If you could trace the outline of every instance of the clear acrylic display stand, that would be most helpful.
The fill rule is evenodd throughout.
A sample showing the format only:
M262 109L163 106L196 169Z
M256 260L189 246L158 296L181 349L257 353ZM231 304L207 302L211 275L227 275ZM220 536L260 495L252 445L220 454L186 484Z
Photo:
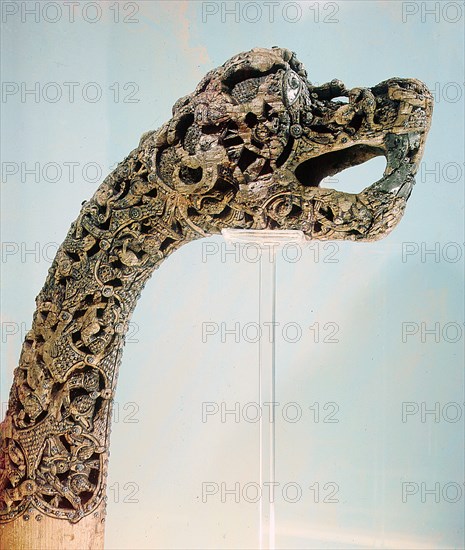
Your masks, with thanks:
M275 325L276 281L276 253L279 248L288 244L302 243L305 238L302 231L294 230L246 230L222 229L222 235L227 242L236 246L252 246L259 247L261 251L259 265L259 326L262 327L264 323L271 323L271 338L259 338L259 359L258 363L259 375L258 402L262 413L259 422L259 482L262 492L259 510L259 549L264 550L271 550L275 548L275 530L274 501L267 495L272 495L272 490L268 493L262 489L266 486L273 489L275 480L275 425L274 418L275 406ZM269 415L262 412L266 410L271 411Z

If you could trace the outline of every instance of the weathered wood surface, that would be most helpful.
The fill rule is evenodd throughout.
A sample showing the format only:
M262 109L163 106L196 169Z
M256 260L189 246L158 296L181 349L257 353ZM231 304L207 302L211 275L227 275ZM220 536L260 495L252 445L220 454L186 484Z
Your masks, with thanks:
M308 239L375 241L389 233L402 217L420 161L432 114L432 96L419 80L393 78L370 88L347 88L338 80L316 87L307 80L305 70L292 52L278 48L253 50L236 56L207 75L192 94L175 102L172 119L158 130L144 134L137 148L109 175L82 209L57 254L38 298L32 326L26 337L12 387L7 415L1 426L0 465L0 522L3 548L100 548L103 543L102 503L105 496L111 411L127 325L146 281L167 256L187 242L220 232L224 228L257 229L300 229ZM379 155L385 155L388 164L382 178L356 195L318 187L323 178Z

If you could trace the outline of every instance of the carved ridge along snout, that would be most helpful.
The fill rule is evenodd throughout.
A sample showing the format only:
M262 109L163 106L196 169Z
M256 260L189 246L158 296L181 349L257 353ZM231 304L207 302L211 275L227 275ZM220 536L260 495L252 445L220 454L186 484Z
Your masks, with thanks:
M172 119L156 131L144 133L138 147L108 175L90 200L85 202L51 266L44 286L38 296L31 330L26 335L10 395L8 412L1 426L0 457L0 522L7 523L20 517L28 519L31 511L38 515L77 522L97 510L104 499L108 456L111 409L128 323L146 281L166 257L186 243L226 228L257 229L300 229L311 239L377 240L387 234L401 218L418 168L432 115L432 97L424 85L415 79L389 79L371 88L347 88L338 80L316 87L309 82L304 67L288 49L255 49L238 55L206 75L193 93L175 102ZM383 177L356 195L318 186L323 178L379 155L384 155L388 163Z

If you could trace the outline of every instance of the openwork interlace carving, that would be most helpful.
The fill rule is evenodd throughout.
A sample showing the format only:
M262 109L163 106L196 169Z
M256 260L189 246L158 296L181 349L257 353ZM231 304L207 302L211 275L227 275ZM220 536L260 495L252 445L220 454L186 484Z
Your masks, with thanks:
M261 229L300 229L310 239L377 240L391 231L401 218L414 183L432 113L432 96L419 80L393 78L370 88L347 89L337 80L321 86L312 86L295 54L285 49L256 49L238 55L206 75L193 93L175 102L172 119L156 131L143 134L139 146L105 179L91 199L84 204L57 254L38 298L32 326L26 337L12 387L7 415L1 426L0 473L0 522L29 516L28 510L75 522L95 510L104 497L112 403L128 322L146 281L167 256L187 242L220 232L224 228ZM322 179L381 154L387 158L385 176L356 195L318 187Z

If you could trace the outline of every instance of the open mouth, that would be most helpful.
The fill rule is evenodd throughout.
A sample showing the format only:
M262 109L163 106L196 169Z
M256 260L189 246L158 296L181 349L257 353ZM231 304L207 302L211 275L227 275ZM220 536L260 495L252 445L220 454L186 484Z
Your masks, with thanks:
M300 163L294 170L294 174L297 180L305 187L318 187L322 181L327 177L332 176L344 170L364 163L375 157L384 156L385 152L382 148L362 144L358 144L350 147L311 158Z
M273 176L278 183L281 175L289 179L289 186L285 186L269 201L267 229L283 228L292 229L301 229L308 239L331 239L376 240L388 233L398 222L402 216L406 202L411 193L421 151L422 137L417 131L403 134L386 133L373 139L371 143L358 143L308 158L299 162L291 157ZM367 162L377 157L383 157L386 161L384 172L381 178L356 193L347 192L324 186L324 179ZM300 158L304 157L301 150Z
M421 147L421 135L417 132L400 134L386 133L383 142L375 145L363 144L357 144L309 158L301 162L292 170L295 178L304 188L312 188L317 189L325 178L335 175L345 170L367 162L376 157L385 157L386 165L382 177L372 184L364 188L362 193L389 193L405 199L409 198L414 182L414 176L417 170Z
M309 83L297 64L291 68L279 57L270 64L260 52L255 63L241 69L234 64L224 73L221 89L206 83L200 88L194 104L181 104L167 131L167 142L157 149L157 169L161 179L174 185L192 204L186 212L199 228L208 219L212 227L238 226L255 229L301 229L308 237L321 239L342 238L373 240L386 233L400 218L411 193L431 118L432 98L425 85L415 79L392 78L370 88L359 87L347 89L341 81L335 80L319 86ZM376 164L381 176L373 183L371 167L364 171L369 179L364 187L351 193L339 188L339 179L325 180L378 157L386 163ZM220 102L225 93L227 98L226 108Z

